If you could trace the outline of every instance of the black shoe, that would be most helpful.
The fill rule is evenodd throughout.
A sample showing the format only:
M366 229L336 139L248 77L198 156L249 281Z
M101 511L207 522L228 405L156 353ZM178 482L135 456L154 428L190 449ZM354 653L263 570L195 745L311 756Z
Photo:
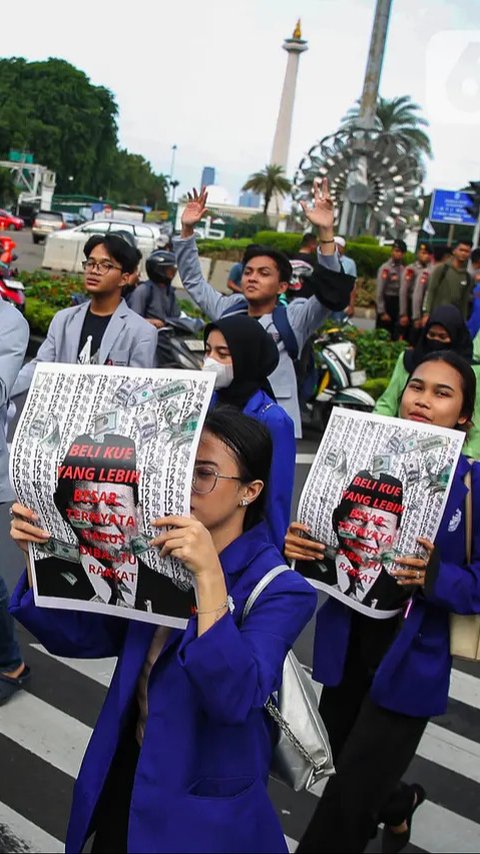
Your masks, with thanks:
M16 677L12 677L5 673L0 673L0 706L7 702L15 693L22 689L23 685L30 675L30 668L25 664L21 673Z
M414 801L410 812L405 818L407 825L407 830L400 833L394 833L388 825L384 826L382 838L382 854L396 854L401 851L408 843L410 839L412 821L415 810L422 804L426 797L426 793L423 787L419 784L411 784L411 788L414 795Z

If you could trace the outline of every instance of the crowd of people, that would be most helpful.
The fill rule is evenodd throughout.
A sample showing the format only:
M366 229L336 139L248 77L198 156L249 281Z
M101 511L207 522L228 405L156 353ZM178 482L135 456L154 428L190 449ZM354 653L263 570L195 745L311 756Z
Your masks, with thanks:
M193 230L206 211L207 193L193 191L182 217L182 230L171 248L156 251L147 268L150 280L135 287L140 256L133 242L122 234L93 235L85 245L85 302L57 313L35 358L23 364L29 336L28 324L16 309L0 301L0 413L6 426L8 404L29 388L36 364L43 362L156 367L159 330L180 314L172 283L177 269L188 295L210 320L204 328L204 370L215 374L215 390L201 436L193 472L190 515L151 520L158 533L149 545L182 561L195 578L196 606L185 631L93 613L38 607L33 592L27 545L49 540L34 511L16 502L8 482L6 432L0 430L0 514L11 511L11 536L24 551L26 566L10 600L0 575L0 705L22 690L30 674L17 643L13 619L20 621L53 655L84 658L118 657L115 673L76 782L66 844L67 852L81 852L90 836L92 852L286 852L286 842L266 788L277 731L264 705L281 684L284 658L317 609L317 593L299 572L282 572L261 592L244 621L244 606L259 581L270 571L292 560L311 561L324 557L326 545L313 539L305 525L291 519L297 438L302 433L295 367L311 335L329 315L342 322L354 312L356 270L333 226L334 214L326 180L303 209L312 229L293 259L270 247L251 245L229 279L230 296L221 295L203 277ZM445 713L452 660L449 649L449 613L480 614L480 535L477 526L471 543L466 543L466 502L480 507L480 464L480 425L474 346L476 311L472 307L475 271L480 259L464 241L435 260L428 245L420 242L415 263L404 267L405 244L394 241L391 260L380 268L377 281L377 325L411 344L398 360L389 387L377 403L377 413L465 432L466 441L435 542L420 540L423 556L399 555L391 574L397 585L409 585L413 592L406 610L388 619L374 620L329 596L317 612L313 656L313 679L322 684L320 711L329 736L336 767L299 844L298 852L362 852L383 823L382 851L400 852L409 841L413 816L427 795L421 785L402 782L430 717ZM469 491L465 488L466 472L472 473Z

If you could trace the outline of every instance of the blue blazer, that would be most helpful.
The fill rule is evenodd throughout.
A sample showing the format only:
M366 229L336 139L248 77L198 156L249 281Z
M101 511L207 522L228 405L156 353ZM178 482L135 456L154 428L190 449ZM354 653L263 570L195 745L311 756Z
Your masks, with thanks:
M454 477L452 486L435 543L438 549L440 560L438 571L432 575L423 591L416 594L407 617L403 619L401 628L377 669L370 692L371 699L381 707L412 716L427 717L443 714L446 709L452 660L450 655L449 612L464 614L480 613L480 525L474 523L480 507L480 463L472 463L473 530L472 556L471 563L467 566L465 526L465 496L467 491L463 481L470 462L461 455ZM318 612L314 645L314 660L313 675L316 680L328 686L338 685L342 679L350 633L351 609L330 597Z
M271 435L273 446L273 453L266 499L266 518L269 526L272 539L279 551L283 551L285 538L290 520L291 504L294 486L296 447L294 423L283 407L277 404L263 391L257 391L249 400L243 410L244 414L255 418L267 428Z
M267 526L261 523L225 548L220 558L235 609L198 638L196 618L191 619L186 631L173 630L150 676L148 691L149 712L132 793L128 845L131 852L287 852L285 841L266 788L271 758L272 730L263 705L271 692L280 686L284 657L315 610L317 596L309 584L295 572L281 573L262 593L244 624L240 626L243 607L256 582L270 569L285 562L269 539ZM95 809L124 725L136 701L136 687L156 626L114 617L37 608L23 576L12 597L11 612L54 654L73 657L119 656L115 673L76 782L65 851L80 852L89 833Z
M296 451L296 444L294 423L283 407L274 402L264 391L259 390L252 395L243 410L244 414L253 417L264 425L269 431L272 439L273 451L265 505L265 515L270 531L271 538L280 552L283 552L285 536L289 525L294 484ZM215 393L211 403L212 407L219 401Z

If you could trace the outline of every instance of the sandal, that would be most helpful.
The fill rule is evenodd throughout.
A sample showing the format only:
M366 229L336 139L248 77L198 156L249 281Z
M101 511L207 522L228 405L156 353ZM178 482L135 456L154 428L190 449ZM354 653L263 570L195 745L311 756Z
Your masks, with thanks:
M30 677L30 668L25 664L23 671L16 677L11 677L6 674L0 673L0 706L6 703L17 691L22 689L24 682Z
M384 826L382 838L382 854L396 854L401 851L408 843L410 839L412 822L413 816L417 808L422 804L426 797L426 793L424 788L419 784L415 783L410 786L414 795L414 801L410 812L405 818L407 825L407 830L399 833L394 833L388 825Z

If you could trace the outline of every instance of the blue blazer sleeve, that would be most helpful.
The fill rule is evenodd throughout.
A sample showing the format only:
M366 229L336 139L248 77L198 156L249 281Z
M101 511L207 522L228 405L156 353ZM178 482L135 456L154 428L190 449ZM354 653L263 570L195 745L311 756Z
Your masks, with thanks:
M229 612L201 636L197 638L197 620L191 620L178 651L179 660L191 681L195 686L205 713L218 723L230 725L244 723L252 709L262 708L271 693L279 687L282 677L283 662L290 648L315 611L318 597L312 587L294 572L285 572L271 582L255 603L243 626L238 626Z
M27 575L24 571L12 595L9 609L12 615L30 631L45 647L51 654L75 658L99 658L117 656L123 644L128 621L120 618L90 613L37 607L34 602L33 590L28 586Z
M470 564L461 564L441 559L432 576L430 583L427 575L427 584L425 590L425 594L428 600L452 612L460 614L471 614L480 613L480 526L478 522L478 514L480 507L480 464L474 463L472 467L472 554ZM458 530L459 536L465 538L464 529L462 525ZM461 542L459 551L465 555L465 546Z
M265 425L271 434L273 447L272 462L266 498L266 516L272 539L279 551L283 553L285 537L290 520L291 506L294 484L296 448L294 426L293 422L283 408L275 404L267 405L258 419Z

